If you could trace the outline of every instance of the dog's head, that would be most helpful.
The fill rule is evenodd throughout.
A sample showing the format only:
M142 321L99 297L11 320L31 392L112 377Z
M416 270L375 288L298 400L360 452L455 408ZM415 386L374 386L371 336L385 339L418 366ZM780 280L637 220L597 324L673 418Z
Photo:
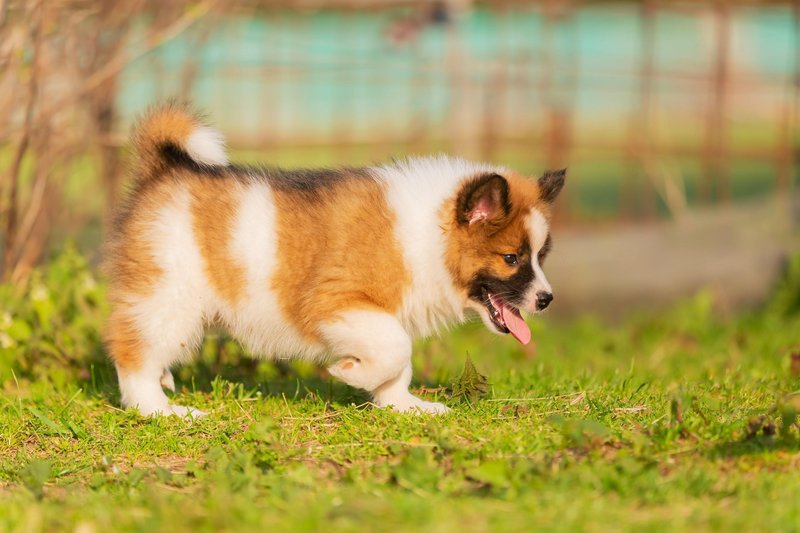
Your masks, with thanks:
M542 264L551 247L550 224L553 203L564 185L565 170L547 172L537 180L525 178L512 173L486 173L475 176L465 181L448 209L447 262L456 287L462 291L467 307L477 311L489 330L502 334L510 333L522 343L528 343L532 334L519 313L521 309L532 313L544 310L553 299L552 289L542 270Z

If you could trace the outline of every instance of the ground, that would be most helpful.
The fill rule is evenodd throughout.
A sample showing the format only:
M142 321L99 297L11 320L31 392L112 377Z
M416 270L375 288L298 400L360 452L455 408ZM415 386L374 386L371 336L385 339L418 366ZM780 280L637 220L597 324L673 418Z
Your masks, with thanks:
M119 409L115 378L97 340L105 308L103 287L81 257L67 251L23 288L0 287L0 531L74 530L284 530L520 530L719 530L800 531L800 438L797 425L800 395L800 358L791 359L800 346L800 267L761 308L719 319L709 294L701 293L663 314L633 317L613 327L591 318L573 320L533 319L533 344L523 349L511 339L493 336L477 322L416 344L416 385L423 396L449 404L454 411L442 417L402 415L372 408L363 394L332 381L314 367L251 362L235 344L216 334L209 335L197 362L176 372L178 391L173 401L201 408L210 415L202 419L146 418ZM468 357L487 379L485 393L459 379Z

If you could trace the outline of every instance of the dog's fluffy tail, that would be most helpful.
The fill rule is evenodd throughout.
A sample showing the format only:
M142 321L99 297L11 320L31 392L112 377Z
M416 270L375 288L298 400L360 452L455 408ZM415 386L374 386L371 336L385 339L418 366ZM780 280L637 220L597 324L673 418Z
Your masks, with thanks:
M184 164L196 165L208 167L228 165L228 161L223 138L219 132L204 124L200 118L186 105L171 102L151 108L139 121L133 130L132 139L136 180L145 181L157 178L165 172L170 166Z

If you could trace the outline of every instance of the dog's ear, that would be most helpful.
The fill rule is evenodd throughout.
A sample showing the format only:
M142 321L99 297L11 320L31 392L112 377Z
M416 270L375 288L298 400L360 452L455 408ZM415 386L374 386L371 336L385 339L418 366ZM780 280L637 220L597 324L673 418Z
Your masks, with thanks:
M538 180L540 199L545 202L549 203L553 203L563 187L565 182L566 168L558 170L546 171Z
M457 199L457 219L459 223L471 226L475 224L490 225L497 225L510 213L509 188L507 180L501 175L494 173L479 176L470 180L463 185Z

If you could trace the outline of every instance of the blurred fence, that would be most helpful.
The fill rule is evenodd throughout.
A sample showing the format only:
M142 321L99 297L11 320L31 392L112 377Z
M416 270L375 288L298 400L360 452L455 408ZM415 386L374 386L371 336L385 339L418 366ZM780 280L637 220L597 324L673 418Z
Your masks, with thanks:
M240 157L290 165L357 164L409 153L442 151L504 163L534 174L547 167L569 166L571 180L558 216L563 223L648 219L667 214L676 216L693 204L726 203L757 195L791 195L800 165L800 2L581 2L577 1L423 2L290 2L88 2L60 1L0 2L3 36L0 105L3 180L0 186L0 219L6 276L20 263L20 275L41 256L51 227L73 228L95 222L119 189L120 154L131 119L152 102L176 95L192 99L223 130ZM106 192L87 198L87 187Z
M532 172L547 166L571 166L578 184L562 215L574 220L595 215L637 217L682 209L688 201L713 202L769 191L788 192L791 186L797 117L798 36L795 5L716 3L675 4L648 1L621 3L573 2L498 2L470 8L440 2L403 10L393 6L363 11L301 11L267 10L255 16L231 16L196 28L191 37L172 43L129 68L121 103L128 114L184 88L219 123L235 146L261 148L301 147L290 162L329 159L319 145L357 146L356 150L334 152L366 161L400 153L439 150L512 164ZM180 67L191 63L194 73L189 88Z

